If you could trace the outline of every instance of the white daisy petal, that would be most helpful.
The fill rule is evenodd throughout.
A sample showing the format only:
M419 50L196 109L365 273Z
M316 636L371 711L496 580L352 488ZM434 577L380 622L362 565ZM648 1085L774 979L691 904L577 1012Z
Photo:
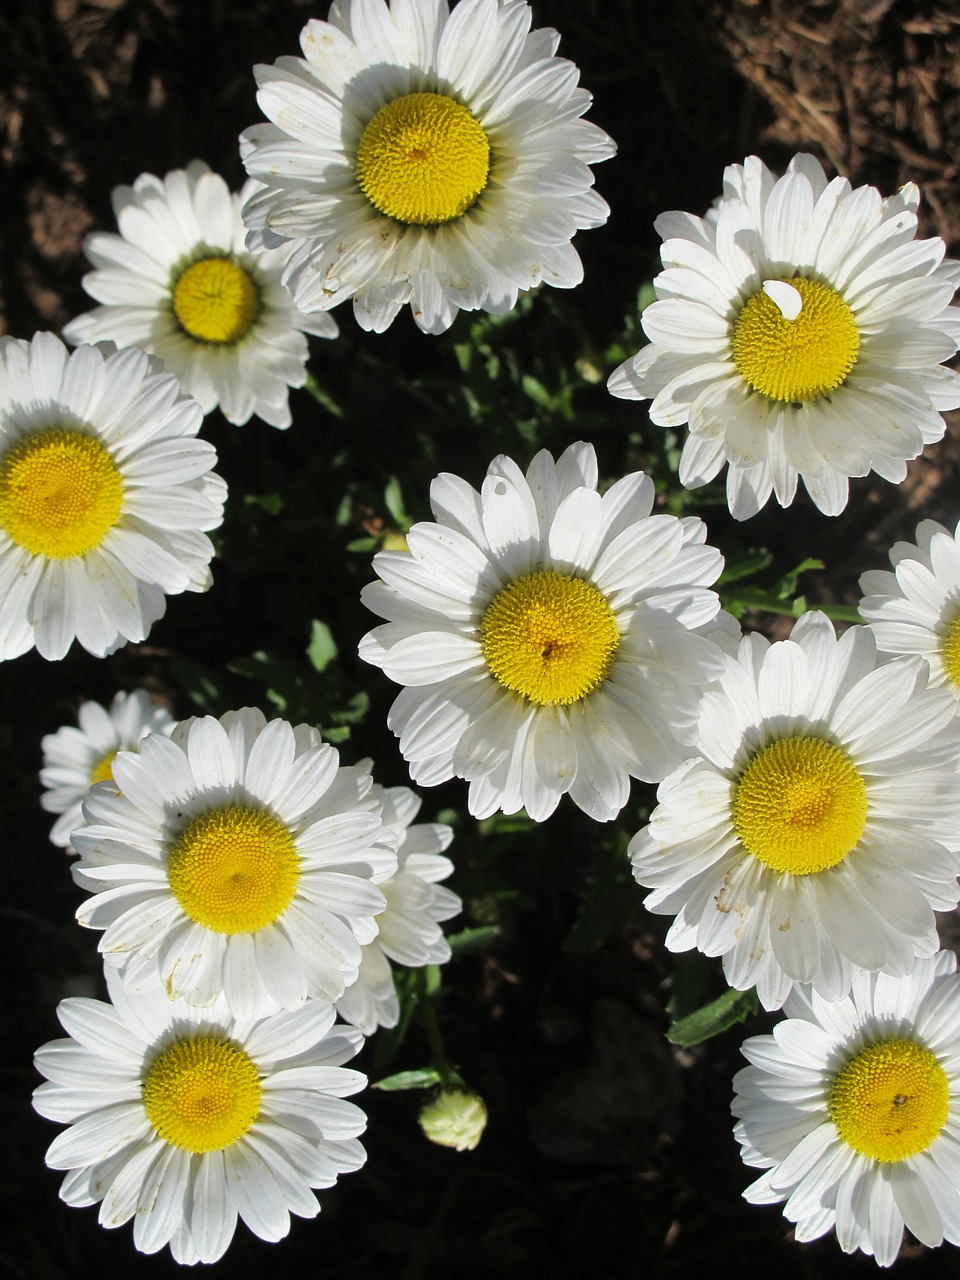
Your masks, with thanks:
M460 898L437 883L451 873L452 864L439 854L453 839L453 830L444 824L411 824L419 808L419 797L404 787L385 789L375 785L372 792L383 804L383 825L398 838L398 868L396 874L379 883L387 904L376 917L378 937L363 947L358 976L337 1003L337 1013L369 1036L380 1026L395 1026L400 1012L390 961L409 966L446 962L451 953L439 923L460 912Z

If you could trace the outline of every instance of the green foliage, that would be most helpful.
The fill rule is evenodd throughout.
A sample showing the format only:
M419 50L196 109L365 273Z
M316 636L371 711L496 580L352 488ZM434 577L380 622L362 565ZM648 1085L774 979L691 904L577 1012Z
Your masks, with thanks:
M756 993L752 990L745 992L729 989L707 1005L681 1019L672 1022L666 1033L669 1041L682 1047L690 1047L710 1039L742 1021L759 1009Z
M595 950L610 938L618 934L642 913L642 892L633 877L627 855L628 833L616 830L600 846L593 866L587 874L585 887L576 918L563 943L563 951L572 955L583 955Z

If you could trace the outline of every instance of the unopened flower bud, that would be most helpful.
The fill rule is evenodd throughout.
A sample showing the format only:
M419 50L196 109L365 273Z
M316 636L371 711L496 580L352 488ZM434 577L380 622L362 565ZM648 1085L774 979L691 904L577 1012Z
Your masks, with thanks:
M426 1137L434 1143L461 1151L474 1149L478 1145L487 1121L487 1111L483 1100L476 1094L455 1086L444 1088L423 1106L418 1120Z

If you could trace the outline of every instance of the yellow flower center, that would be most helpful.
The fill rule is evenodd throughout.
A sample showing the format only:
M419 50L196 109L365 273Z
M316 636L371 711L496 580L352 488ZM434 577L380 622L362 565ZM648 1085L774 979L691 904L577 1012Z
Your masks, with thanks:
M173 290L173 308L179 324L188 335L200 342L221 345L235 343L246 335L256 319L260 304L259 290L248 274L229 257L208 257L187 267L179 276Z
M257 1068L246 1052L233 1042L213 1035L198 1035L174 1042L162 1051L149 1068L143 1084L143 1100L147 1117L160 1137L169 1144L199 1154L220 1150L233 1144L250 1130L260 1111L262 1089Z
M33 555L62 559L82 555L100 544L107 531L120 519L124 490L121 474L109 452L97 437L76 429L59 427L40 430L16 442L0 460L0 525L15 543Z
M482 651L489 669L501 685L539 706L566 705L579 701L598 687L606 677L619 643L619 632L614 614L602 593L586 581L554 571L540 571L514 581L494 598L485 613L480 626Z
M926 1150L935 1139L947 1119L949 1103L949 1084L945 1072L932 1052L911 1040L893 1039L869 1045L859 1051L841 1070L834 1081L828 1097L828 1110L842 1140L866 1158L886 1163L894 1163Z
M802 305L797 319L787 320L775 302L762 290L746 302L733 326L732 351L737 370L752 389L772 400L801 404L829 393L842 384L855 364L859 349L859 335L853 311L833 288L816 280L794 277L784 281L799 292Z
M483 128L467 108L445 94L418 92L395 99L379 109L364 129L357 152L356 177L365 196L380 213L404 223L420 225L442 224L461 216L473 205L487 184L490 162L490 146Z
M100 760L99 759L90 771L89 782L91 786L102 781L113 781L112 766L117 754L117 750L106 753Z
M173 843L167 864L170 890L188 917L214 932L225 934L252 933L278 920L293 899L299 879L300 859L288 828L269 812L232 805L211 810L194 819Z
M941 656L946 677L956 688L960 688L960 612L949 624L941 643Z
M756 753L735 786L733 801L733 825L745 849L773 870L803 876L822 871L840 863L857 844L864 830L867 813L866 786L851 759L840 747L822 739L796 736L773 742Z

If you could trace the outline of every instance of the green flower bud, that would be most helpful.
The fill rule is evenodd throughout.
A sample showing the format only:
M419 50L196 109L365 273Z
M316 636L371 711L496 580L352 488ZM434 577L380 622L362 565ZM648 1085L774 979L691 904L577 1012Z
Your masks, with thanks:
M478 1145L487 1121L487 1111L483 1101L478 1095L458 1087L450 1086L442 1089L424 1105L418 1121L426 1137L434 1143L461 1151L474 1149Z

